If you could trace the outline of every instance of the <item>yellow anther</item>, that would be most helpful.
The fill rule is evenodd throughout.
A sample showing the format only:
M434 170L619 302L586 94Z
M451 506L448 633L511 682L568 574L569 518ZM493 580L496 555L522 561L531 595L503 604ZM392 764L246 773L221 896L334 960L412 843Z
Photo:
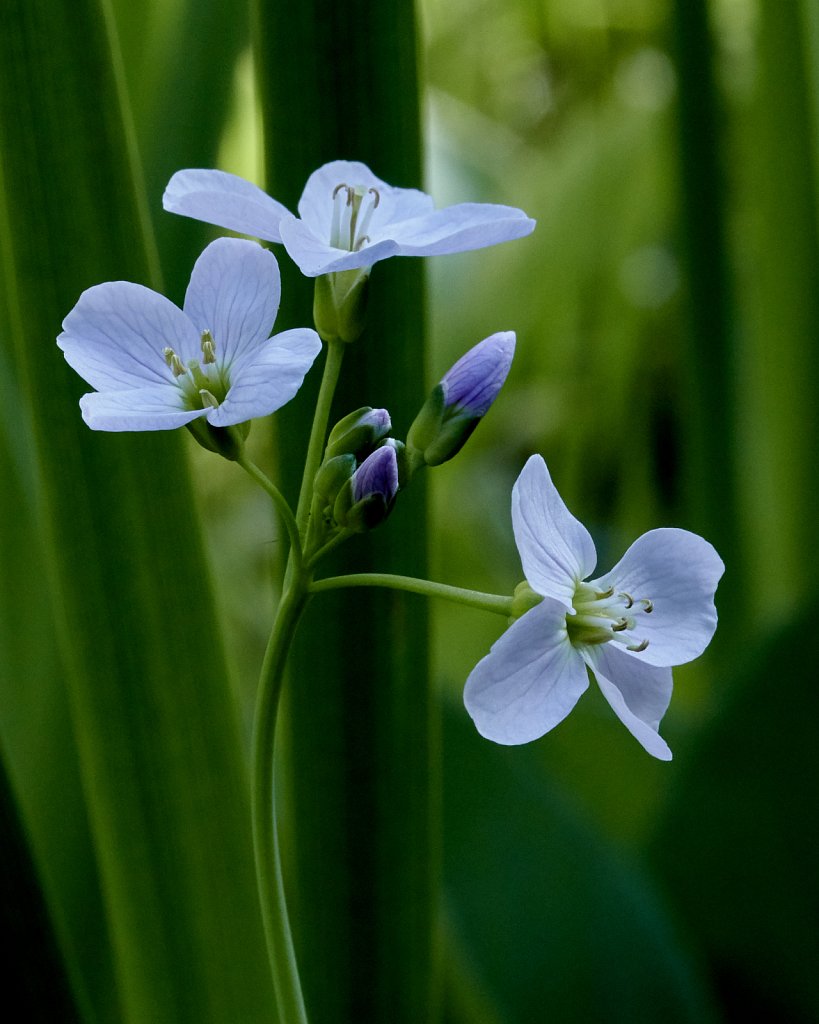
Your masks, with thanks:
M647 649L649 645L648 639L644 639L640 644L628 646L626 649L635 653L639 653Z

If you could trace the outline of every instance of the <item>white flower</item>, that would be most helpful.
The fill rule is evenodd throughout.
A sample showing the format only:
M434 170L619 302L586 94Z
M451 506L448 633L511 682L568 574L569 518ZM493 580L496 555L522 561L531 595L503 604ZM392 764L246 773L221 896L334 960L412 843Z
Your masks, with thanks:
M589 532L571 514L559 496L541 456L531 456L513 488L512 513L515 538L531 593L530 609L516 620L469 675L464 694L465 704L481 735L503 744L520 744L539 738L565 718L588 686L587 666L593 671L601 690L620 720L651 755L669 761L672 753L656 730L672 696L671 666L687 662L702 654L718 624L713 597L725 567L710 543L681 529L654 529L638 539L609 573L585 582L596 566L596 552Z
M347 270L368 268L379 261L394 255L419 256L454 253L485 247L531 234L536 223L519 209L500 205L464 203L436 211L431 197L418 190L393 187L380 180L361 162L333 161L311 174L298 205L298 218L260 189L239 177L214 170L187 169L173 175L162 199L165 209L283 245L304 274L311 277Z
M294 329L269 337L280 303L280 276L274 255L254 242L224 238L210 244L195 263L182 310L163 296L139 284L121 281L104 283L86 290L65 320L57 341L68 363L96 390L80 399L83 418L92 429L115 431L173 429L203 416L212 426L225 427L272 413L295 395L322 345L313 329Z

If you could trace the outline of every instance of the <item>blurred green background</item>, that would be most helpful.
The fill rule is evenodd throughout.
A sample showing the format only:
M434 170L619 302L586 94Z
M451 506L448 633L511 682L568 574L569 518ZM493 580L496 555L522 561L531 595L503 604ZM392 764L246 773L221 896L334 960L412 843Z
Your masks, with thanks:
M551 735L525 748L498 748L477 737L461 704L462 682L499 634L499 620L452 606L430 607L432 681L441 711L440 926L435 940L440 1006L447 1024L532 1024L538 1022L819 1020L819 884L817 874L816 673L807 643L815 628L819 504L819 5L814 0L424 0L417 7L425 182L389 175L392 184L425 187L440 206L469 199L520 206L539 222L533 237L495 249L426 261L428 344L417 395L470 346L498 329L517 332L517 355L506 388L460 457L429 475L430 578L496 593L509 593L523 577L510 529L510 487L531 452L541 452L571 510L593 531L603 569L647 528L674 524L706 535L723 555L727 571L716 598L722 624L706 656L675 671L675 695L661 729L676 758L655 763L621 726L594 687ZM122 849L105 846L93 813L98 794L76 763L84 757L81 716L68 725L63 638L75 627L59 584L71 571L49 567L66 543L45 521L46 472L33 454L57 436L57 425L38 425L48 374L32 385L34 370L3 343L0 458L4 483L0 572L0 731L12 792L4 902L12 922L34 922L21 947L34 994L45 977L52 1002L24 1020L268 1020L261 965L235 980L236 991L257 987L244 1010L152 1003L150 968L127 957L110 893L130 883L112 868ZM145 188L132 201L152 221L166 293L179 302L197 249L215 232L162 212L161 192L174 169L214 165L262 183L264 156L245 3L154 0L103 8L123 54L114 68L129 97ZM234 470L186 441L169 479L190 464L221 628L206 598L197 623L224 638L243 741L274 600L279 539L263 496ZM35 236L3 249L7 288L0 306L5 339L40 295L19 253L57 244ZM63 316L81 289L119 275L156 284L150 249L139 268L129 263L130 230L108 235L126 254L109 268L78 251ZM145 530L144 552L155 542L166 574L178 536L157 537L176 512L112 527L98 558ZM11 4L0 15L0 35L57 32L48 4ZM0 234L14 240L13 156L5 139L7 193ZM18 118L38 132L8 76L4 83L7 126ZM258 427L251 436L258 461L275 467L274 437ZM43 366L63 373L52 341L60 322L44 323ZM112 177L85 186L109 204ZM202 735L225 717L216 696ZM122 978L149 971L143 995ZM217 653L202 659L220 680ZM172 938L160 956L174 970ZM215 816L232 800L226 783Z

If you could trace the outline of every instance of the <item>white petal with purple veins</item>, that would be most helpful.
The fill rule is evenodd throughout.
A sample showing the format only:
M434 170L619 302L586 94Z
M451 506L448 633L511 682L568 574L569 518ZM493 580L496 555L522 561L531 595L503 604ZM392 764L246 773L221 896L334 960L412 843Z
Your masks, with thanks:
M653 665L679 665L698 657L710 642L718 623L713 594L724 571L724 564L710 543L690 532L669 528L650 531L636 540L613 569L593 584L601 588L611 586L630 595L636 600L651 600L652 613L635 616L635 636L649 641L648 648L638 656Z
M289 211L257 186L235 175L216 170L202 169L187 169L176 172L170 180L163 196L163 209L231 230L273 242L280 242L279 222Z
M198 258L192 272L184 303L184 311L201 332L209 329L215 342L218 360L232 368L240 366L243 360L260 348L269 336L278 311L281 292L279 267L273 254L256 243L239 239L222 238L211 243Z
M593 571L596 563L596 554L592 538L584 526L571 514L554 486L544 461L538 454L529 458L513 488L512 515L515 538L527 580L536 592L561 601L567 610L571 608L576 585Z
M527 743L542 736L566 717L589 685L584 661L568 640L565 628L565 610L560 603L547 598L512 624L470 674L464 690L464 703L480 734L496 742L508 745Z

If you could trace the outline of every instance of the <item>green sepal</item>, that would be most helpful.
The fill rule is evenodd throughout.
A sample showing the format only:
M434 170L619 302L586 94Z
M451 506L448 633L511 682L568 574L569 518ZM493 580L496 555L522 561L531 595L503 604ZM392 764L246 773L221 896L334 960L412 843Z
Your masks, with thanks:
M316 330L325 342L336 340L355 342L362 334L366 324L366 316L369 280L369 267L327 274L316 278L313 313Z
M537 605L542 602L543 596L532 589L529 583L525 580L517 585L513 593L513 599L510 620L510 624L519 618Z
M314 493L323 505L333 505L341 489L350 479L355 471L357 465L355 456L349 453L345 453L334 457L324 462L316 475L314 483Z
M339 492L333 507L333 518L340 527L360 533L365 533L377 526L385 520L391 511L394 502L388 503L381 493L372 493L353 504L353 487L351 478L344 484Z
M424 451L424 460L428 466L437 466L456 456L480 422L480 417L462 414L456 414L445 420L436 438Z
M243 423L226 427L217 427L210 424L203 416L187 424L187 428L196 441L205 449L220 455L231 461L236 461L241 457L244 443L249 433L251 425L250 421Z
M373 411L373 407L361 407L340 420L330 432L325 453L325 461L342 454L349 453L361 454L362 450L374 448L389 432L392 425L388 424L382 429L378 429L374 424L365 421L366 416Z
M423 454L430 445L434 442L441 430L445 408L445 396L443 387L439 384L433 389L410 427L407 437L407 447Z

